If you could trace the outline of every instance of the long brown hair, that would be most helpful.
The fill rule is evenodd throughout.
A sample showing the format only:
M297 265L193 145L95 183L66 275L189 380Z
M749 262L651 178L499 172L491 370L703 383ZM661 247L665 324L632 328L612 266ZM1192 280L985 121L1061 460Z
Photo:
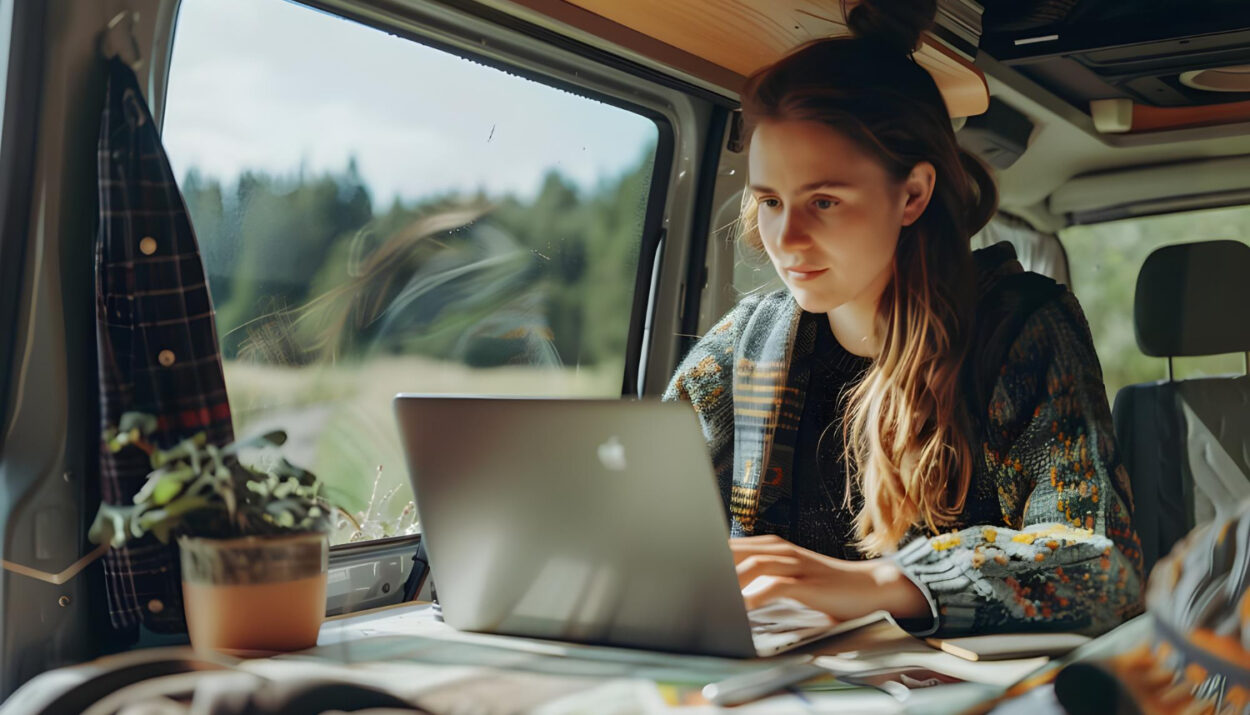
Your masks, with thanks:
M971 337L976 297L969 237L984 226L996 208L998 191L984 166L958 146L945 103L932 77L910 57L935 16L936 0L863 0L846 13L852 37L815 41L750 76L742 94L747 137L764 120L818 121L841 133L879 161L895 181L902 182L920 161L931 162L937 177L931 202L917 221L901 229L890 281L879 302L876 320L882 346L866 376L847 396L844 434L847 468L864 499L856 520L860 549L873 555L893 551L911 526L923 524L933 533L950 524L963 509L970 483L974 456L960 380ZM749 193L744 199L742 230L747 242L759 247L758 207Z

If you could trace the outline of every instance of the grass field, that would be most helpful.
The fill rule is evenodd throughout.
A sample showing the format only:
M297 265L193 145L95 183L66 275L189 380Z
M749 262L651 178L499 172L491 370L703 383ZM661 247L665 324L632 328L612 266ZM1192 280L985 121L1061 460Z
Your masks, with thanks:
M289 434L284 453L289 460L319 475L342 506L366 523L356 540L392 535L417 528L405 508L411 513L412 496L391 402L397 392L524 396L619 397L623 366L620 362L585 368L508 367L480 369L418 357L388 357L328 366L280 367L225 361L224 367L238 437L278 428ZM332 543L349 542L355 529L349 524L332 535Z

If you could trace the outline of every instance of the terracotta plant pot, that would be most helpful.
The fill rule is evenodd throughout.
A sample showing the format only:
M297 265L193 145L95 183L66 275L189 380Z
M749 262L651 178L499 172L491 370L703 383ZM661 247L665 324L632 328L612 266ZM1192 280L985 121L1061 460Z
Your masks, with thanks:
M189 634L194 648L228 651L293 651L315 646L326 608L328 541L323 533L306 533L293 535L224 539L180 537L184 605Z

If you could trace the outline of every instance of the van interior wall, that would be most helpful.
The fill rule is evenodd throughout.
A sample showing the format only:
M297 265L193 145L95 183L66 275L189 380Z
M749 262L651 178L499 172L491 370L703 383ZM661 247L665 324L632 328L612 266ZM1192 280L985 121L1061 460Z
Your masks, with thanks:
M52 574L64 570L89 550L85 535L86 515L94 510L99 498L90 486L99 442L95 368L93 245L96 221L95 156L104 73L96 38L109 19L124 11L140 12L136 35L145 59L142 70L151 67L152 37L169 32L177 0L103 0L88 7L77 0L15 0L14 34L35 39L39 59L20 69L41 76L37 105L36 142L28 234L3 238L26 242L21 294L16 319L11 391L0 444L0 520L4 560ZM86 570L64 583L55 584L0 570L0 644L0 699L34 675L54 667L90 658L98 652L100 630L108 625L101 584L88 582L99 568Z
M985 72L992 96L1028 116L1034 125L1025 153L1012 166L996 173L1002 207L1042 231L1055 232L1069 225L1069 217L1054 207L1049 197L1074 177L1116 170L1122 180L1138 169L1150 172L1157 166L1190 160L1250 154L1250 135L1240 125L1212 126L1153 132L1141 135L1109 135L1096 132L1088 115L983 52L977 57L976 65ZM1148 179L1123 185L1112 195L1082 191L1083 210L1133 202L1142 197L1125 194L1127 188L1144 188L1147 194L1157 194L1157 184Z
M1240 156L1195 160L1125 171L1104 172L1072 178L1049 196L1049 206L1052 213L1061 215L1080 214L1120 207L1138 206L1140 210L1134 213L1149 213L1152 204L1159 202L1173 202L1186 197L1210 197L1236 193L1244 194L1250 191L1250 157Z

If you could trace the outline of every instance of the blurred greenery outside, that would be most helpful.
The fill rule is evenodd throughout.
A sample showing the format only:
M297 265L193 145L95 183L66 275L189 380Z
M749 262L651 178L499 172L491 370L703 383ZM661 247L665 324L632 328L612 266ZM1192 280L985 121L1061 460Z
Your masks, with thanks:
M534 199L450 194L376 208L353 159L342 172L312 176L244 172L233 187L190 170L181 186L199 241L217 314L217 327L237 437L280 427L288 432L287 458L319 475L347 510L369 522L360 534L347 524L331 537L334 544L415 531L407 470L390 401L397 392L588 397L620 395L637 264L656 148L642 147L635 167L594 187L580 187L557 171L548 171Z
M1073 291L1079 300L1088 319L1102 368L1109 401L1113 402L1116 392L1126 385L1166 379L1166 360L1146 356L1138 349L1133 324L1133 307L1138 273L1147 256L1154 250L1165 245L1224 239L1250 244L1250 207L1243 206L1124 220L1086 226L1074 226L1059 232L1068 255ZM1244 373L1244 356L1237 354L1174 359L1174 378L1179 379L1204 376Z
M655 148L647 146L631 171L584 190L556 171L548 172L534 200L451 194L376 208L354 161L337 174L281 176L245 171L232 187L190 170L182 186L208 272L236 428L239 437L278 427L289 431L288 457L322 477L349 510L371 522L357 540L414 530L406 468L390 403L396 392L555 396L619 396L640 242ZM1165 378L1165 360L1143 356L1135 344L1132 311L1137 274L1148 253L1163 245L1211 239L1250 241L1250 206L1069 227L1059 234L1069 257L1073 288L1088 318L1111 402L1122 386ZM1242 372L1244 358L1239 354L1174 360L1177 378ZM735 285L754 285L774 279L767 261L740 251ZM347 541L353 528L336 533L335 542Z

